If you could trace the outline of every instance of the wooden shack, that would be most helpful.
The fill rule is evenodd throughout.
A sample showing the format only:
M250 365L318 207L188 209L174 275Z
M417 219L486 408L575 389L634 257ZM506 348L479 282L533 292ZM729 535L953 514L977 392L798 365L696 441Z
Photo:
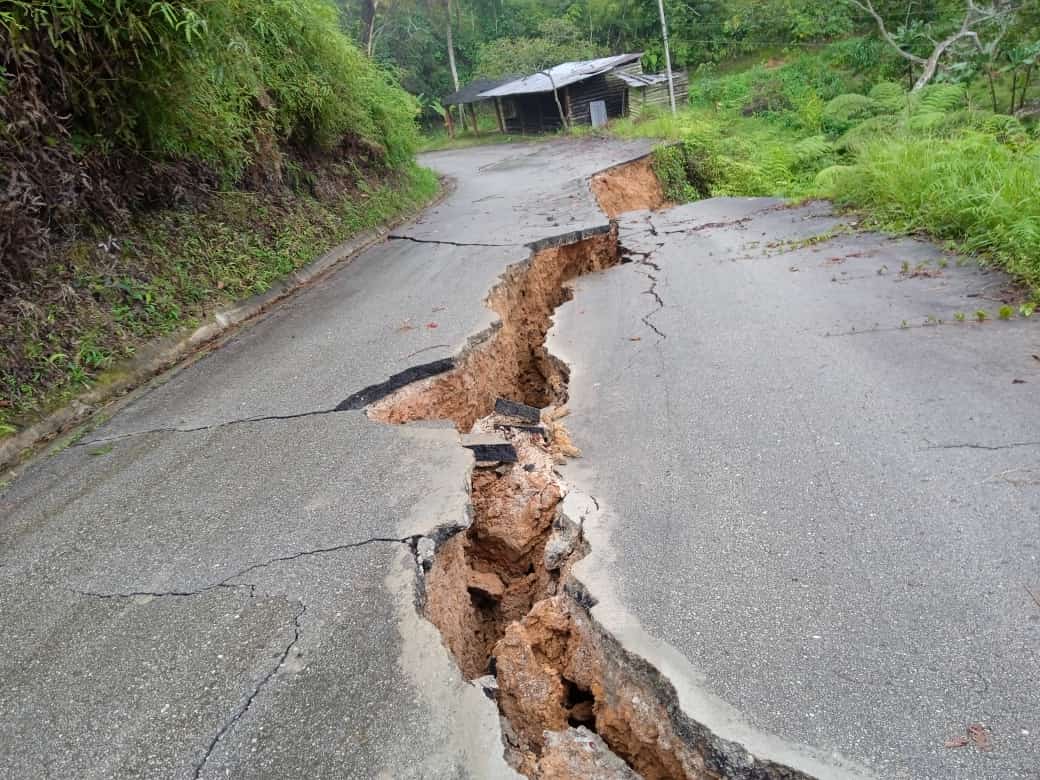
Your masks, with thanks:
M667 74L652 74L626 72L616 72L617 78L626 84L627 103L624 114L636 119L647 111L648 107L666 111L670 110L670 103ZM673 72L673 87L677 106L685 105L688 99L689 83L687 71Z
M599 99L605 102L607 118L623 117L626 108L628 85L619 77L620 73L641 74L641 53L630 53L592 60L564 63L481 92L479 97L495 99L502 125L508 133L531 134L560 130L565 116L569 125L591 124L591 104Z

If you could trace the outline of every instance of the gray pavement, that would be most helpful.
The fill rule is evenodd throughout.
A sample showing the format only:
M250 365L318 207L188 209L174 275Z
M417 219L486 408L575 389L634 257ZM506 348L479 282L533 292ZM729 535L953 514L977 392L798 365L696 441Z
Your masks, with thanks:
M1040 778L1040 608L1026 589L1040 592L1040 362L1040 330L1033 321L956 323L954 314L985 308L996 317L1004 279L919 241L844 233L825 203L787 210L762 199L718 199L653 214L627 214L620 231L623 244L650 257L579 281L575 299L560 309L549 346L572 365L569 429L585 456L566 472L578 489L597 498L604 517L591 531L592 554L575 571L602 600L593 613L669 674L702 719L752 745L762 731L825 754L838 753L882 778ZM992 751L943 745L979 722L991 732ZM927 261L915 278L899 273L905 260L912 272Z
M948 259L927 243L854 233L822 203L788 210L766 199L719 199L623 219L620 236L637 261L578 280L576 298L559 311L550 347L572 365L569 429L585 455L565 468L571 512L584 515L593 551L575 570L599 601L592 615L672 679L687 713L752 750L825 777L942 778L1040 778L1040 610L1025 589L1040 593L1040 417L1037 411L1040 331L1033 321L952 324L954 311L995 310L1002 277ZM526 242L605 223L585 184L591 173L646 152L646 144L586 139L436 153L424 161L458 180L454 193L411 225L299 294L204 358L157 381L74 446L31 465L0 494L1 777L506 778L497 712L479 689L463 681L435 631L414 609L413 535L465 521L470 456L446 425L384 426L357 412L332 412L344 398L413 366L452 357L493 322L482 301L506 266L526 258ZM979 721L992 733L993 750L942 747Z
M482 301L507 265L527 259L529 241L604 222L584 182L596 170L646 152L646 144L590 140L433 154L426 162L458 180L454 194L399 233L424 240L393 239L375 247L298 295L203 359L156 382L75 446L34 463L0 494L0 670L0 776L14 778L209 777L507 777L496 709L480 690L463 681L434 628L415 612L411 535L465 522L470 455L446 425L392 427L368 420L362 412L328 413L343 399L410 366L454 355L493 321Z

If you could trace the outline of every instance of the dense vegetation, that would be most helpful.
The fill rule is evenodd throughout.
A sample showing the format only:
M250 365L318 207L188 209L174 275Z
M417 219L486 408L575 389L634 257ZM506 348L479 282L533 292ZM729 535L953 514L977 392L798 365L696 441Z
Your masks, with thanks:
M11 430L13 419L87 383L143 339L187 324L210 303L263 288L337 239L431 195L432 177L414 167L417 103L345 33L332 0L8 0L0 6L0 350L0 433Z
M963 250L980 253L1008 269L1036 289L1040 289L1040 148L1038 130L1009 115L993 112L986 86L975 93L962 83L935 83L913 92L876 67L862 72L856 64L884 53L873 39L849 39L819 51L719 75L703 68L691 92L690 105L676 117L662 114L639 123L620 122L614 133L667 138L681 143L658 150L656 166L672 199L683 200L710 195L768 195L792 197L827 196L840 204L863 209L878 224L897 231L920 231L956 242Z
M664 67L657 3L644 0L340 0L349 26L375 57L399 70L403 85L427 103L454 90L452 60L462 83L476 76L530 71L544 64L624 51L643 51L646 70L657 71ZM903 78L915 71L940 43L957 34L964 22L979 38L960 37L943 52L944 75L966 80L985 78L987 73L1016 69L1019 88L1027 77L1028 63L1035 63L1040 5L1022 0L994 0L966 18L966 0L693 0L664 0L671 37L671 56L677 67L690 68L769 50L814 50L819 44L868 32L881 35L871 9L883 20L890 43L882 55ZM997 16L984 18L986 9L992 9Z

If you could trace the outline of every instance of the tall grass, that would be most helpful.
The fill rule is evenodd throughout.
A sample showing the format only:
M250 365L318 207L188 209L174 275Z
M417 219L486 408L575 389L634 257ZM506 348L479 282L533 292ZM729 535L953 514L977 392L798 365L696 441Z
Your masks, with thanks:
M825 179L819 192L843 205L866 209L879 221L891 228L904 231L924 231L938 238L955 240L971 251L981 251L1035 288L1040 288L1040 149L1035 142L1016 149L1001 143L991 135L973 131L951 138L905 135L872 142L857 152L854 164Z
M1040 293L1040 127L1026 128L1016 118L979 109L964 86L940 82L913 94L888 77L890 69L875 69L872 79L856 55L861 44L842 42L817 53L800 55L777 67L753 66L742 71L701 74L692 87L690 102L677 116L662 114L615 123L612 131L624 137L656 137L673 143L655 152L655 166L671 200L684 200L711 195L768 195L794 198L830 197L843 206L866 210L885 229L927 233L993 260Z

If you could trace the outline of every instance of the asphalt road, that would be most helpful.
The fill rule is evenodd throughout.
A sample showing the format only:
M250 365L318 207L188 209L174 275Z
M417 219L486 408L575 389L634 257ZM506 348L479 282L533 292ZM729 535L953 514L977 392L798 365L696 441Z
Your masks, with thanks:
M1040 606L1029 593L1040 594L1040 347L1040 329L1035 321L956 322L955 312L998 311L1004 279L922 242L854 232L823 203L789 210L763 199L720 199L624 218L620 239L643 260L579 281L576 298L561 309L549 344L572 365L569 429L585 456L565 472L582 492L595 496L604 513L592 530L592 554L575 571L602 600L594 614L670 675L700 719L748 744L774 745L762 732L848 760L879 777L974 780L1040 777ZM993 749L944 747L945 741L965 736L968 724L984 724Z
M1026 589L1040 595L1040 417L1037 413L1040 331L1034 321L955 323L954 311L996 310L1002 280L920 242L849 232L824 204L783 210L773 201L726 198L623 218L620 235L636 261L579 280L575 299L559 311L550 347L572 365L569 429L584 455L564 469L575 502L599 504L585 519L593 551L575 570L599 601L592 615L669 676L687 713L749 749L832 778L1040 778L1040 609ZM193 364L154 383L74 446L32 464L0 493L0 711L0 777L200 777L506 777L495 705L460 677L434 628L415 614L410 536L465 521L470 458L447 425L385 426L357 412L333 412L343 398L410 367L453 356L493 321L481 302L506 266L525 257L527 242L605 223L586 186L589 174L646 151L642 144L587 139L434 154L425 162L458 180L446 201ZM993 749L942 746L974 723L985 724Z
M479 149L431 156L427 162L458 181L453 194L398 234L418 238L387 240L301 293L213 353L154 384L78 444L32 465L0 493L0 712L0 776L13 778L412 777L512 777L503 761L497 711L481 691L462 680L436 631L415 612L413 558L405 537L465 521L470 457L452 429L439 424L394 428L367 419L362 412L329 413L342 399L411 366L452 356L493 320L482 301L507 265L527 258L526 242L605 222L585 184L594 171L646 152L646 144L590 141Z

